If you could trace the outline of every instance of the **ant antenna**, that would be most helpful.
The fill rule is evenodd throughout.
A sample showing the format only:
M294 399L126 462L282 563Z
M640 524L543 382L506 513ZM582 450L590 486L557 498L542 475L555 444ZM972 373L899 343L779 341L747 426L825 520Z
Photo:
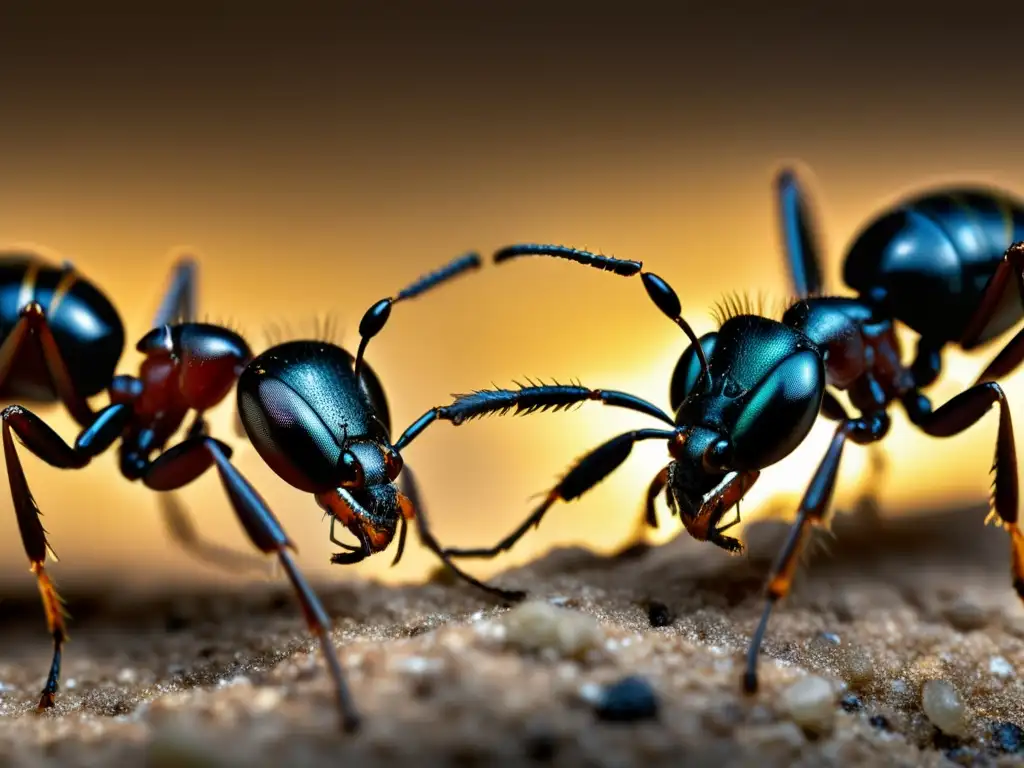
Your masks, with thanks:
M643 271L643 262L615 258L565 246L557 245L521 244L503 248L495 253L493 260L498 263L522 256L550 256L564 259L627 277L639 274L649 297L660 310L681 328L693 344L701 366L701 374L698 385L702 380L707 388L711 386L711 375L708 360L697 336L681 314L681 303L676 293L665 280L653 273Z
M421 277L394 296L380 300L368 309L361 320L358 328L361 339L358 347L353 370L357 380L360 375L366 348L370 340L381 331L389 319L392 307L396 303L413 298L463 273L481 267L481 259L478 253L471 252L456 259L436 270Z

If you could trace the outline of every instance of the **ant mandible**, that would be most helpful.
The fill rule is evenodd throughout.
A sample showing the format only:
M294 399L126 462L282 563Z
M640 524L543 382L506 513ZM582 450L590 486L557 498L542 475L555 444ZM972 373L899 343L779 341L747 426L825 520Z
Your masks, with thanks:
M812 208L793 170L782 170L775 183L785 256L798 297L777 321L736 305L717 331L698 338L683 318L677 293L658 275L643 271L642 262L618 259L557 245L513 245L494 254L495 263L525 256L559 257L624 276L639 275L652 302L685 332L691 343L675 366L669 391L675 418L636 398L578 386L536 386L473 392L426 413L395 445L401 449L437 419L457 424L486 414L558 409L591 399L644 412L669 424L671 429L637 429L613 438L579 459L525 522L493 548L445 550L450 557L492 557L512 547L556 502L577 499L623 463L638 440L665 439L672 461L653 478L646 496L645 517L654 526L654 501L664 489L671 512L679 514L688 534L733 552L743 551L739 541L723 534L740 520L722 521L766 468L786 457L804 440L819 415L838 422L832 440L799 505L795 522L767 581L764 612L751 641L742 687L749 693L758 690L757 657L773 606L789 593L801 549L815 526L822 524L831 499L842 452L847 441L867 446L883 439L890 429L889 407L899 401L916 427L934 438L962 434L996 405L999 411L991 514L1010 535L1013 587L1024 600L1024 537L1019 530L1017 468L1010 412L1004 392L993 379L1010 374L1024 358L1024 329L1008 342L972 386L935 410L922 391L939 377L942 347L952 344L969 351L1001 335L1021 320L1024 295L1024 205L1000 190L973 188L940 189L911 197L872 220L855 239L844 261L844 277L857 297L820 296L822 274L816 224ZM899 320L920 335L913 364L903 364L895 327ZM844 390L857 413L851 416L833 392Z
M45 568L47 556L53 556L12 437L12 432L30 452L57 469L81 469L120 440L119 465L123 476L157 491L173 491L192 482L215 464L233 509L252 543L265 554L276 554L295 589L311 629L318 638L335 684L336 695L347 727L357 723L335 650L328 636L329 618L292 558L290 541L266 504L230 461L232 451L227 445L207 435L203 413L219 404L229 393L252 354L243 337L218 325L195 322L196 264L186 257L177 263L153 327L136 345L145 356L137 376L114 375L126 338L118 313L104 294L69 264L57 267L30 253L6 253L0 262L0 394L4 400L43 403L61 402L82 429L71 445L24 405L10 405L2 410L4 456L22 542L38 584L55 651L37 709L53 708L60 681L62 648L67 638L63 603ZM190 413L195 415L184 439L164 450ZM108 390L109 405L94 411L87 398Z

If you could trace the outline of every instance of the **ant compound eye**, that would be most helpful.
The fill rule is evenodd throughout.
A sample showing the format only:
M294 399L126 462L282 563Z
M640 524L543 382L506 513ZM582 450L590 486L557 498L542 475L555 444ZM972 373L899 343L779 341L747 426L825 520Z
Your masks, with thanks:
M705 451L702 458L703 464L705 469L712 472L723 472L729 469L731 449L730 443L725 439L720 439L709 445Z
M339 466L339 484L345 488L358 488L363 486L364 482L364 475L362 466L353 453L346 451L342 456Z
M391 481L395 481L403 468L404 461L399 453L393 449L385 450L384 457L385 467L388 477Z
M815 352L804 350L789 355L767 374L746 397L731 431L733 468L742 470L761 469L775 463L789 454L803 441L818 416L824 392L825 378L821 357Z

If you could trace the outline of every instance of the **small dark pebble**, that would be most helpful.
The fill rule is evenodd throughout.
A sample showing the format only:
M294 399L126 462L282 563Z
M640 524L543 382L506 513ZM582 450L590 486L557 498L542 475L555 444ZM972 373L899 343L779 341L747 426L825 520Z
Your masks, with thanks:
M425 675L417 675L412 683L412 693L415 698L420 699L427 699L434 695L437 687L436 682L433 676Z
M645 679L631 676L623 679L605 688L600 701L595 706L595 712L600 719L621 722L655 718L658 713L658 702L656 693Z
M954 751L963 746L963 742L960 737L946 734L936 727L933 734L933 744L939 750Z
M534 729L526 734L524 741L524 747L527 757L531 760L537 762L553 762L558 750L558 741L555 735L546 729Z
M1024 730L1011 722L993 722L990 728L990 747L998 752L1014 754L1021 751L1024 747Z
M892 726L886 717L882 715L874 715L869 720L870 725L875 728L886 731L892 731Z
M860 711L863 707L863 702L859 697L853 694L848 694L842 698L840 705L843 710L850 713Z
M667 605L658 601L651 601L648 606L648 617L651 626L657 628L670 626L674 619L671 611Z

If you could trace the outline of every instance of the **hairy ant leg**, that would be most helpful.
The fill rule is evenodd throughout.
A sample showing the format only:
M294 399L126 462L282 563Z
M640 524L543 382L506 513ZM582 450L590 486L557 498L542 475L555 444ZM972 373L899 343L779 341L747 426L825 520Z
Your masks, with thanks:
M62 469L79 469L85 467L96 456L104 452L119 437L131 417L131 409L122 404L114 404L98 412L91 425L79 433L72 448L39 417L19 405L9 406L2 411L4 453L16 516L23 545L38 583L48 626L54 645L52 664L37 707L41 710L52 707L59 687L62 648L67 635L61 598L45 570L47 554L52 554L40 517L40 512L28 485L12 434L16 433L28 450L51 466Z
M833 493L843 449L848 438L859 444L868 444L883 438L888 432L890 420L886 411L864 417L845 420L838 425L825 456L819 465L800 504L797 516L790 530L790 534L773 567L766 588L764 611L750 643L746 669L743 679L743 687L749 694L757 691L757 663L759 652L773 607L789 593L799 560L799 554L815 526L821 525L828 510Z

